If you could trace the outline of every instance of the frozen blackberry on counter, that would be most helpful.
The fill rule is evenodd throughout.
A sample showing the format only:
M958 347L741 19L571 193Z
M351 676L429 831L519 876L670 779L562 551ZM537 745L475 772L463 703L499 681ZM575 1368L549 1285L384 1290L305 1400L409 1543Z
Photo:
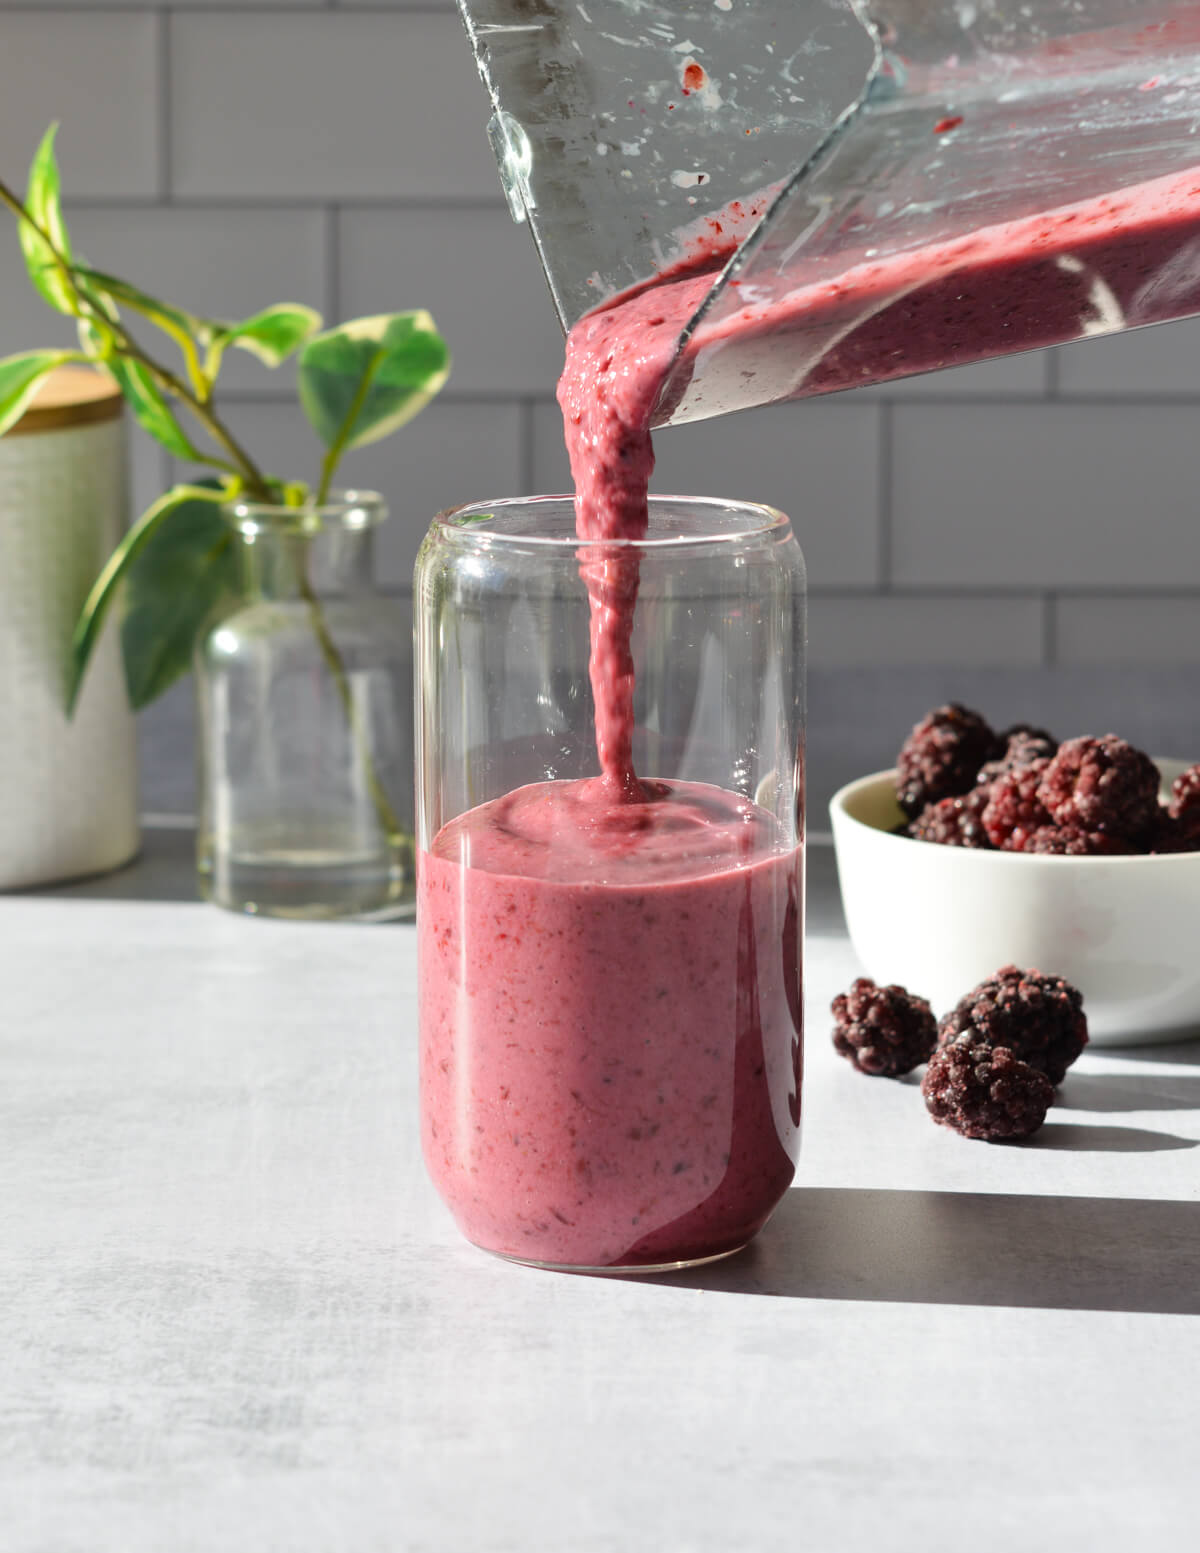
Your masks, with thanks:
M1070 856L1109 856L1130 854L1133 848L1119 837L1110 836L1102 832L1088 831L1072 826L1062 827L1050 824L1034 830L1026 837L1021 851L1032 854Z
M967 1031L939 1048L928 1062L921 1086L927 1109L935 1121L967 1137L989 1141L1015 1141L1028 1137L1041 1127L1055 1095L1048 1077L1017 1057L1009 1047L994 1046L978 1033Z
M1064 742L1046 768L1037 795L1057 825L1078 827L1086 831L1100 831L1135 843L1152 829L1158 813L1159 772L1149 757L1112 733L1099 738L1081 737Z
M1046 731L1027 724L1017 724L1001 733L998 737L1004 744L1004 753L981 768L977 778L981 784L990 783L998 777L1019 766L1026 766L1039 759L1049 759L1057 752L1058 742Z
M848 1058L857 1070L869 1075L899 1077L927 1060L937 1044L937 1023L928 1002L897 985L879 986L869 978L858 978L847 992L835 997L830 1007L836 1021L832 1041L838 1053Z
M1052 823L1050 815L1038 797L1039 785L1050 762L1045 758L1036 758L1030 764L1016 765L996 777L990 785L988 799L980 817L993 847L1013 851L1025 850L1027 839L1036 830Z
M979 714L954 702L932 710L915 726L901 747L897 759L896 789L898 802L910 820L916 818L926 806L946 797L961 796L976 786L976 776L982 766L1004 752L996 734Z
M1008 965L967 993L939 1024L939 1044L948 1046L964 1033L976 1034L995 1046L1009 1048L1015 1056L1045 1075L1052 1084L1057 1086L1089 1040L1081 993L1064 979Z
M982 814L989 797L988 788L977 788L959 797L948 797L926 806L906 830L911 838L937 844L978 849L990 849L991 844L982 822Z

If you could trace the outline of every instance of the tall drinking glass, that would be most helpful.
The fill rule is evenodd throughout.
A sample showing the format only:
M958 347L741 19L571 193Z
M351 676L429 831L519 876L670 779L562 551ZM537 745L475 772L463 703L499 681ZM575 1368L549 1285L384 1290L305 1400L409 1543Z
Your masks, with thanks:
M803 799L804 567L787 518L766 506L654 496L643 541L579 542L570 498L542 497L457 509L435 519L416 565L418 919L422 1136L427 1168L466 1236L481 1247L526 1263L579 1270L664 1269L700 1263L738 1250L760 1229L794 1176L800 1112ZM633 616L632 791L599 777L589 661L590 630L616 584L637 590Z

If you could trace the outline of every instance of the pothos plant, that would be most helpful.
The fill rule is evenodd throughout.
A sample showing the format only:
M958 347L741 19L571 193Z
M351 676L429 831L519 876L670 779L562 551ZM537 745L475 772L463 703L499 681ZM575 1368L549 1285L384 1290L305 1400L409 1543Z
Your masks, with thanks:
M0 359L0 436L22 415L43 378L62 363L87 362L113 377L140 426L177 459L213 470L211 476L175 485L151 505L126 533L95 581L74 630L65 709L73 712L94 646L114 602L123 591L122 649L131 704L145 706L188 670L197 636L208 619L240 589L236 537L219 508L239 499L304 509L325 504L344 453L385 437L416 415L438 392L450 372L448 350L428 312L414 311L357 319L323 332L321 315L308 306L282 302L239 322L205 318L158 299L75 256L63 216L52 124L34 155L24 201L0 180L0 201L15 215L29 279L47 305L76 321L79 349L39 349ZM217 383L226 352L245 350L275 369L296 353L299 402L324 449L316 486L267 473L235 435L217 401ZM316 636L353 728L354 711L344 667L307 577L300 578ZM165 363L138 342L125 323L131 313L158 328L172 354ZM369 781L388 831L396 828L365 751Z

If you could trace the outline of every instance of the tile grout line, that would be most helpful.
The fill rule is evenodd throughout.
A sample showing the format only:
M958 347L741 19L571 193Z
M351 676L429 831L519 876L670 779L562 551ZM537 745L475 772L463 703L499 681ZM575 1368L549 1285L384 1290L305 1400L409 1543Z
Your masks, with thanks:
M395 0L391 3L362 3L358 0L271 0L259 5L245 3L241 0L166 0L165 8L179 12L198 12L205 15L244 15L247 10L270 16L310 16L327 10L370 16L386 15L395 12L411 15L418 14L445 16L448 8L436 0ZM63 11L82 10L136 10L146 8L128 0L114 0L100 7L79 5L77 0L50 0L49 8ZM13 9L36 9L28 4Z
M158 189L157 204L166 204L170 202L173 179L172 174L173 141L172 126L171 12L165 8L157 11L156 54L158 74L156 112L157 146L157 179Z
M353 210L439 213L443 211L475 211L498 214L505 211L504 204L489 196L390 193L377 195L334 196L343 207ZM181 208L245 210L270 209L312 210L323 206L331 196L316 194L284 194L231 192L227 194L206 193L173 195L171 203ZM64 199L65 209L106 209L144 206L156 203L156 196L141 194L82 194L78 192ZM0 15L10 14L0 3ZM99 14L94 9L89 15Z
M495 408L513 406L519 408L526 402L532 408L542 406L544 402L535 396L474 389L455 392L452 373L448 384L437 396L435 403ZM240 385L222 389L222 397L226 402L256 405L277 405L294 403L294 396L285 389L269 386ZM325 297L323 290L320 300L324 303Z
M812 585L809 590L811 596L835 600L866 602L885 598L900 603L934 603L957 600L1042 602L1048 596L1100 601L1108 601L1135 598L1190 600L1196 596L1196 590L1140 587L1124 590L1115 589L1110 585L1073 589L1055 588L1052 592L1040 591L1036 582L1008 584L934 582L926 584L907 583L893 589L885 596L869 585L840 584Z
M368 0L285 0L265 0L260 4L246 4L244 0L104 0L99 4L87 4L85 0L24 0L15 4L0 0L0 13L43 14L50 12L66 15L93 15L107 13L143 14L164 12L209 15L245 15L248 10L264 15L283 17L319 14L323 10L335 10L367 16L386 15L390 12L446 16L447 6L435 0L393 0L389 3L372 3Z

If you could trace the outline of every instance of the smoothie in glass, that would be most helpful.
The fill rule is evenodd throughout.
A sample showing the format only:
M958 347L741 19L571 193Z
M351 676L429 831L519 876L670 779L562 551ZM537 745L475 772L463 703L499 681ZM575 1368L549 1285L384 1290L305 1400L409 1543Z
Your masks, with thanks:
M597 781L533 785L467 812L442 829L419 869L423 1147L430 1172L468 1239L502 1254L550 1265L633 1266L700 1260L738 1249L759 1229L793 1177L800 1082L799 931L800 859L771 815L747 800L702 784L650 783L640 804L610 800Z

